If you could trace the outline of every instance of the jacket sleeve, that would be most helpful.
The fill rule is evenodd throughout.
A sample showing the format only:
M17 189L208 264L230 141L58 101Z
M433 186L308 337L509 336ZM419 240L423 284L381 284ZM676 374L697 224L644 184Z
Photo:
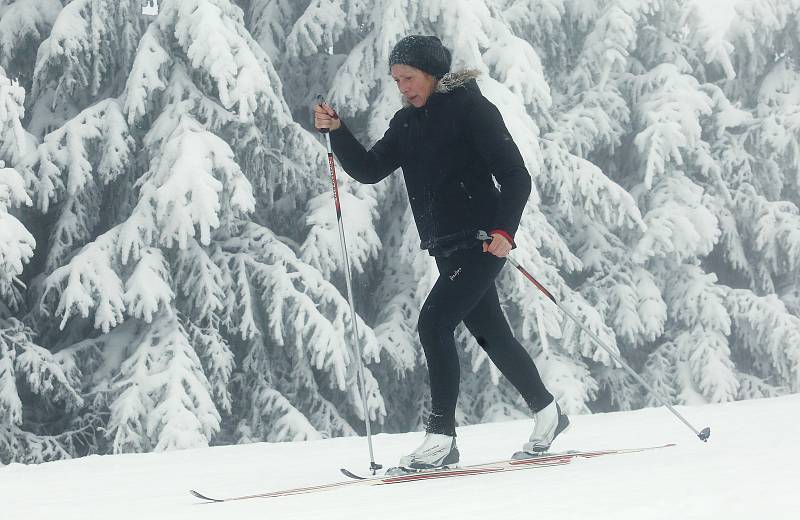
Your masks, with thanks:
M531 178L525 166L524 161L506 126L498 109L486 97L480 96L467 106L467 122L470 135L474 146L487 165L500 186L501 200L491 229L504 230L513 237L518 229L523 210L531 192Z
M397 169L400 165L397 132L396 128L398 118L397 113L391 120L389 127L382 138L368 151L359 142L343 122L340 128L330 133L332 148L344 169L350 176L361 183L372 184L379 182Z

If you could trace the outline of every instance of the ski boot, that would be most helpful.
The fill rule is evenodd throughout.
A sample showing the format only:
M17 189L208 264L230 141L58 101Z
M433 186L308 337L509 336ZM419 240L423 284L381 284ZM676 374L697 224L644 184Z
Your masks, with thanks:
M459 460L459 453L454 436L431 433L427 433L421 445L414 450L411 454L401 457L398 467L387 470L387 475L393 475L432 471L452 468Z
M517 460L531 458L546 453L549 449L553 441L556 437L567 429L570 423L568 416L564 415L555 400L544 408L534 414L534 430L531 435L528 442L523 445L523 449L515 453L511 458Z

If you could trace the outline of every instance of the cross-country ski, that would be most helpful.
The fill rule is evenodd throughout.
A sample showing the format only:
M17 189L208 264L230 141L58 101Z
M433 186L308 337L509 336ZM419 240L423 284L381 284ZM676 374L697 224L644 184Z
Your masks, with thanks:
M538 468L568 464L578 459L592 459L603 456L636 453L675 446L673 443L660 446L639 448L593 451L576 451L560 453L546 454L526 459L511 459L458 468L411 472L401 472L368 478L357 475L346 469L341 470L350 480L317 485L223 498L210 497L196 490L190 490L190 494L204 501L219 503L260 498L269 498L326 491L357 485L373 486L417 482L449 478L473 476Z

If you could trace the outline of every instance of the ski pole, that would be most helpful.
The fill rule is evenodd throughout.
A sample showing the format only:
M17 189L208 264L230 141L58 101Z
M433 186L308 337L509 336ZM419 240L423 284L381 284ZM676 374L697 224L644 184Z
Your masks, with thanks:
M700 433L652 387L642 378L614 352L611 348L607 346L573 314L561 305L558 302L552 294L525 269L510 256L506 256L507 260L530 281L551 301L565 314L575 322L595 343L606 351L618 364L624 368L644 387L675 415L679 419L694 432L697 437L705 443L710 436L710 427L705 427ZM490 241L493 239L484 231L479 229L476 238L484 242Z
M368 407L366 383L363 364L353 295L349 261L344 230L334 159L329 132L327 128L322 128L318 130L325 135L327 148L327 156L332 185L337 220L344 265L344 270L351 320L353 339L356 351L357 365L357 378L362 400L370 460L370 469L373 475L383 466L375 463L374 456ZM324 101L323 96L317 95L317 102L321 105ZM338 119L337 115L333 116Z

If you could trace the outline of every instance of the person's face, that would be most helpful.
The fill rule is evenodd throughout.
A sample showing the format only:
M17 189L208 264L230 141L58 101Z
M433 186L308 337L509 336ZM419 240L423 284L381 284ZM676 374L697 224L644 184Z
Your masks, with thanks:
M434 91L437 81L435 77L425 72L408 65L400 64L391 65L391 74L401 93L413 106L418 108L425 105L429 97Z

